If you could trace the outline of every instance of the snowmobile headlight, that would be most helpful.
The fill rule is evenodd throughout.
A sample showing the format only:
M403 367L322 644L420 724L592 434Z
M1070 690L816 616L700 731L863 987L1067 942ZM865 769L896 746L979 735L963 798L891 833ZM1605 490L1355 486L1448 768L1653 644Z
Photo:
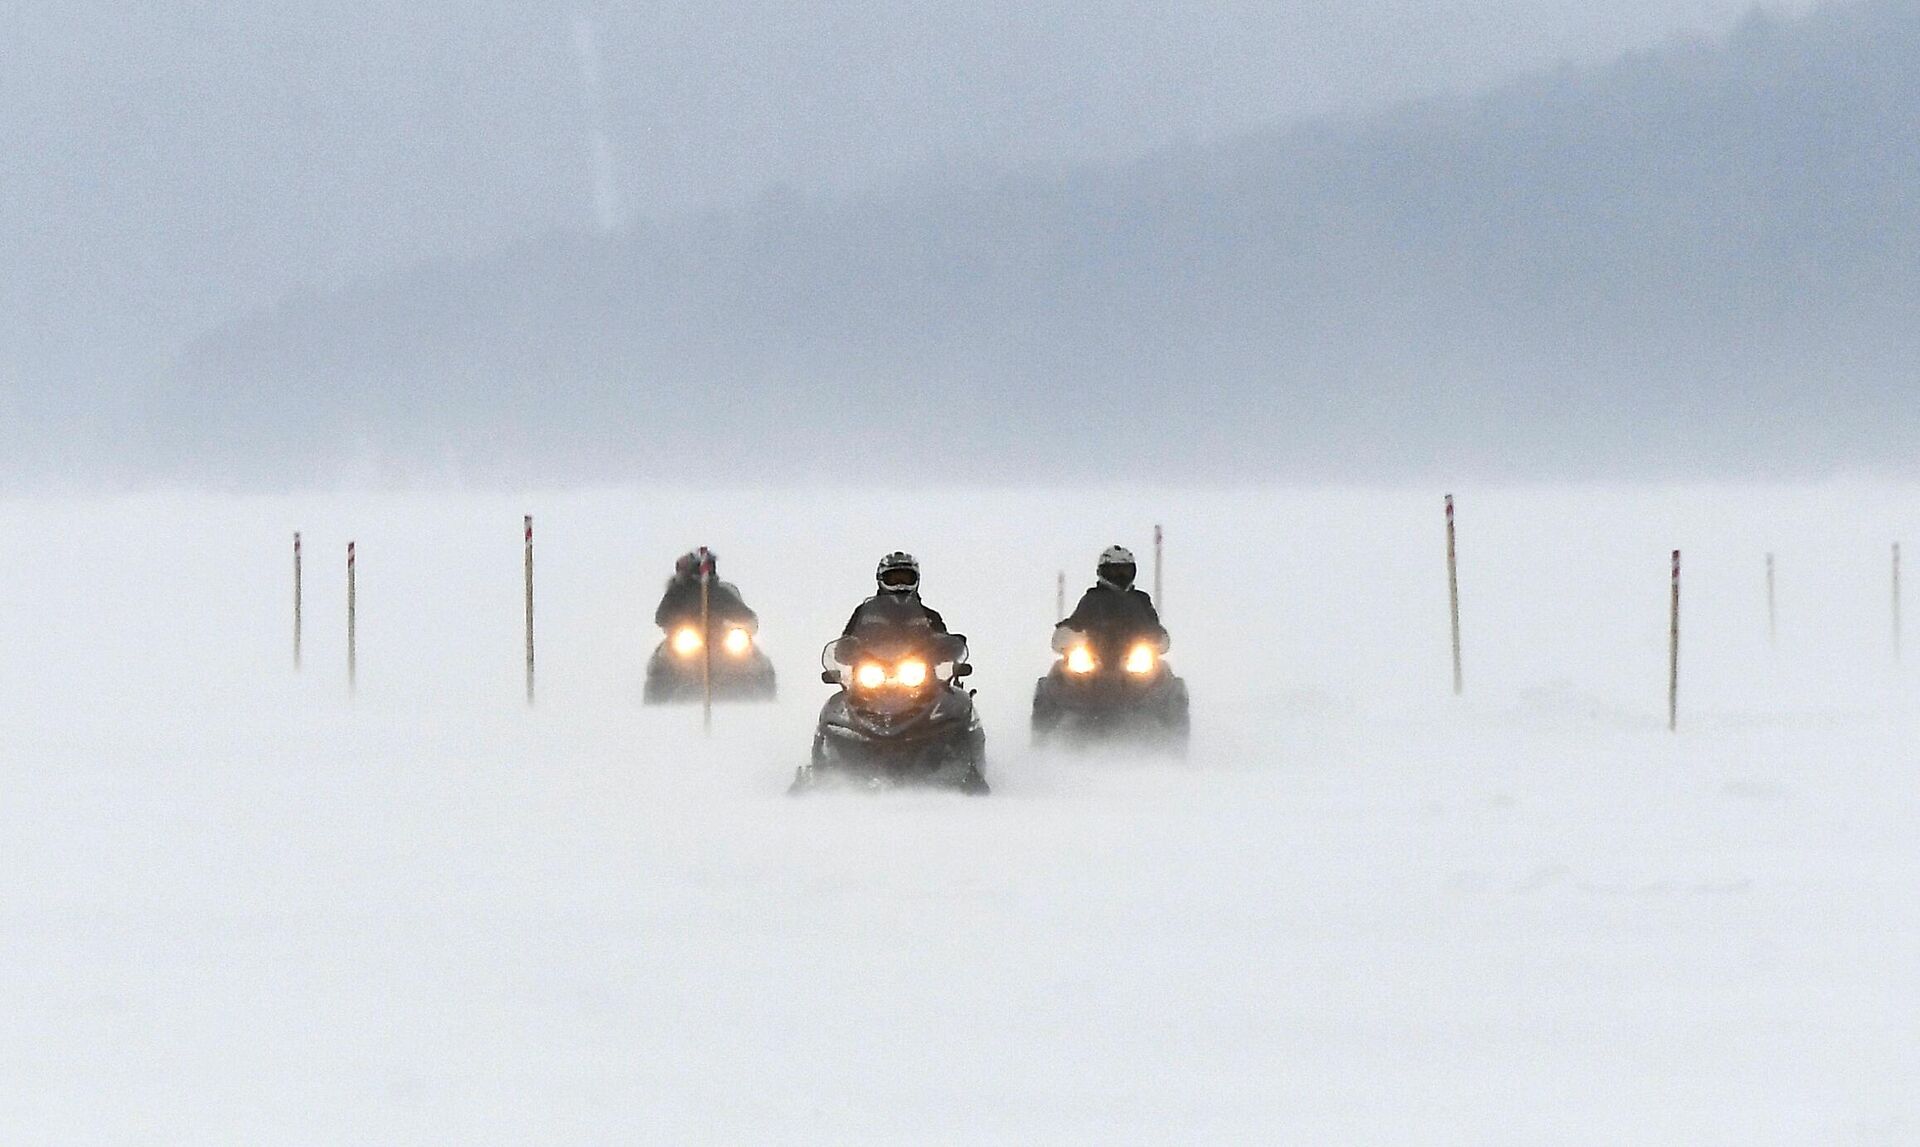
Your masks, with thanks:
M1140 643L1130 648L1124 667L1129 674L1145 675L1153 672L1156 662L1156 652L1150 644Z
M740 627L733 627L727 632L723 643L725 651L729 654L737 657L745 655L751 647L751 637L745 629Z
M1071 648L1068 652L1065 659L1066 667L1069 673L1084 675L1093 672L1096 663L1089 648L1084 645L1078 645Z
M877 662L867 662L860 665L855 672L855 681L858 686L864 689L877 689L884 685L887 679L886 668Z
M924 661L916 660L902 661L896 668L895 679L903 686L909 688L918 688L926 682L928 675L928 666Z
M675 652L682 656L690 656L699 651L703 644L702 636L696 628L689 626L678 629L673 635L672 646Z

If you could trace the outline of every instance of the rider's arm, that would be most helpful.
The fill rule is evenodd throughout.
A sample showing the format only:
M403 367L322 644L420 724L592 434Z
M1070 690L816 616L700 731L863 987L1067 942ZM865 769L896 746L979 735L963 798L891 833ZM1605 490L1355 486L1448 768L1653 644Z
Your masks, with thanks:
M713 615L727 622L740 624L757 633L757 615L745 604L736 587L732 583L718 582L712 587L713 598L709 605Z
M1097 602L1096 589L1089 589L1083 595L1076 605L1072 613L1058 623L1059 625L1077 630L1085 629L1089 622L1089 607Z
M665 629L679 620L680 609L679 604L678 584L670 580L656 609L655 623L658 628Z
M854 659L858 643L854 635L854 631L861 621L866 608L866 602L857 607L849 619L840 638L836 639L833 648L833 658L843 664L849 664Z
M1135 590L1131 593L1141 613L1143 623L1155 634L1163 644L1167 642L1169 636L1157 613L1157 609L1153 603L1150 596L1143 591Z

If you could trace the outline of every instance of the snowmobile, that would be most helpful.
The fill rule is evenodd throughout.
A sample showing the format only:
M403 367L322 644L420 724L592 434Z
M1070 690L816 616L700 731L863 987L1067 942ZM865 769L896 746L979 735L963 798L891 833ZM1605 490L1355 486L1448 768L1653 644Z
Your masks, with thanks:
M1052 744L1083 745L1118 742L1184 753L1190 733L1189 698L1185 682L1173 674L1165 659L1168 643L1164 636L1123 635L1099 637L1062 625L1056 628L1052 645L1058 657L1050 672L1036 683L1030 727L1036 748Z
M753 623L714 617L705 636L697 616L671 626L647 665L644 700L648 704L700 702L705 694L704 674L710 674L713 698L718 701L774 701L777 692L773 665L759 646Z
M808 764L798 767L790 792L797 794L828 787L879 789L925 786L976 794L989 792L984 775L984 733L970 692L958 683L972 672L964 639L922 625L879 637L843 637L822 650L822 681L840 689L822 708Z

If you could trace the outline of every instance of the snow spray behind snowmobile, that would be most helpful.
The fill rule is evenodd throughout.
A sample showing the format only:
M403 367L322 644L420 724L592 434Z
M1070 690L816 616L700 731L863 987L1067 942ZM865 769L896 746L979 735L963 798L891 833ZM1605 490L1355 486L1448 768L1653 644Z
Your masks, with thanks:
M989 790L984 777L984 735L971 692L959 684L971 671L963 637L936 632L925 623L874 636L842 637L822 650L823 682L840 687L821 709L809 762L798 769L790 792L799 793L835 786L868 789L926 786L982 795Z

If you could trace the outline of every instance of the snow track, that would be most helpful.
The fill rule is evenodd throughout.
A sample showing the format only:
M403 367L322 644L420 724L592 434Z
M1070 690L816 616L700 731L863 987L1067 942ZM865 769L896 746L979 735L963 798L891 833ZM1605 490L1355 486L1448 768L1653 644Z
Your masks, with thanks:
M983 494L925 522L915 497L605 492L513 499L449 495L0 503L9 557L0 584L0 1136L11 1142L1265 1143L1269 1142L1900 1143L1920 1138L1920 771L1912 675L1892 666L1886 643L1885 544L1920 517L1914 490L1459 490L1468 697L1451 699L1439 493ZM973 640L995 795L783 796L826 690L807 671L887 548L921 557L930 601ZM1169 524L1171 660L1193 686L1196 740L1187 763L1028 752L1024 705L1045 660L1056 567L1076 576L1104 544L1145 541L1156 517ZM723 708L707 742L696 711L640 708L647 614L673 555L704 541L759 611L785 694L777 706ZM519 704L519 514L541 515L541 707ZM1681 733L1664 731L1665 553L1681 545L1690 561ZM360 544L360 697L345 701L331 553ZM307 535L307 673L290 675L287 546L296 527ZM1781 646L1766 648L1762 554L1780 553Z

